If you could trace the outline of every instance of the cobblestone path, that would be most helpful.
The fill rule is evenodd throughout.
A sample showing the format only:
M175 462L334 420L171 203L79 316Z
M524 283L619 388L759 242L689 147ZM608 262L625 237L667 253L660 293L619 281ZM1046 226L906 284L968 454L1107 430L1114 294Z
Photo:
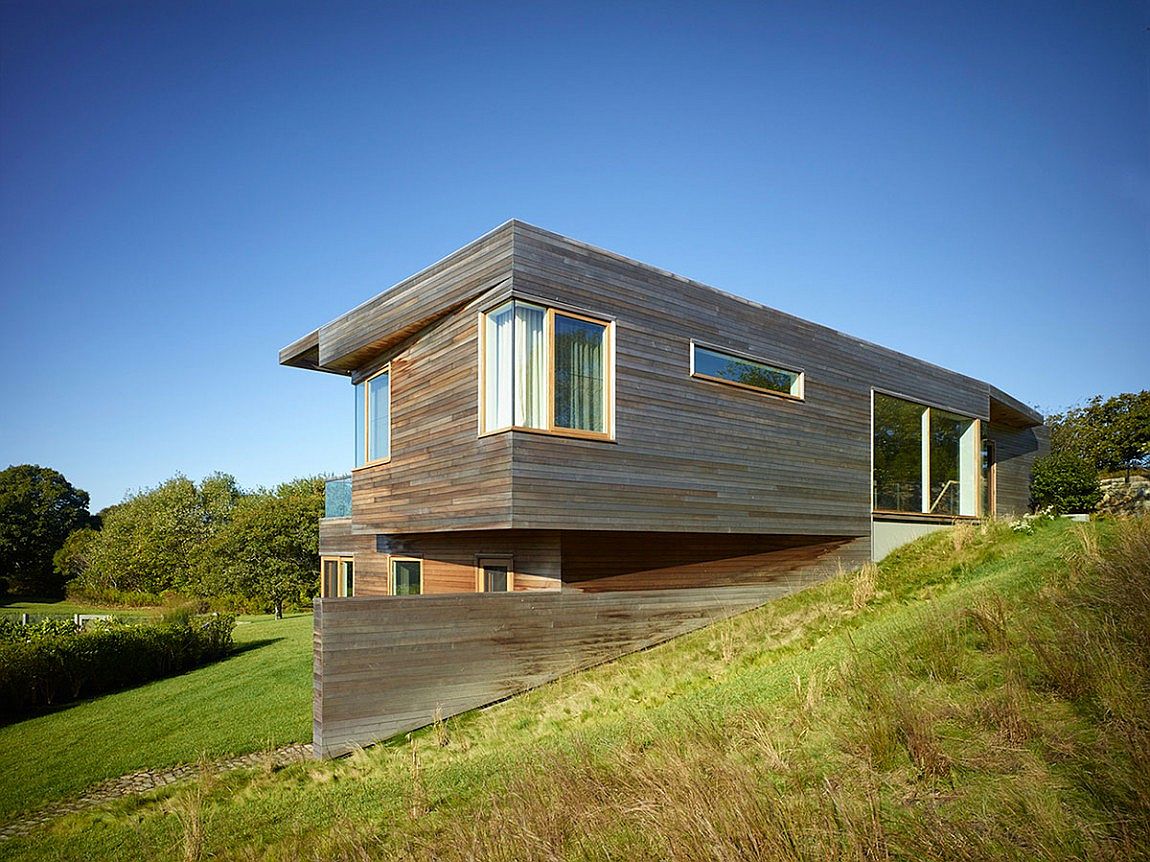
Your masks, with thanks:
M119 798L140 794L196 776L205 768L199 764L185 764L167 769L139 771L108 780L94 786L79 796L57 801L0 826L0 840L28 833L39 826L61 816L90 809ZM269 765L276 767L311 759L313 755L310 744L296 743L269 751L255 752L219 761L210 762L205 766L210 772L220 773L239 768L257 768Z

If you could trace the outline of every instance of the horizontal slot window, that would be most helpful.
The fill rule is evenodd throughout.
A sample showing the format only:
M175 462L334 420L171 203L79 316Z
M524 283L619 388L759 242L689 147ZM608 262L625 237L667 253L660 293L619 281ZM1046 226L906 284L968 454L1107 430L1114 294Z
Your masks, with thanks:
M803 374L798 371L789 370L751 359L692 343L692 353L691 374L695 377L729 384L744 388L801 399L803 395Z

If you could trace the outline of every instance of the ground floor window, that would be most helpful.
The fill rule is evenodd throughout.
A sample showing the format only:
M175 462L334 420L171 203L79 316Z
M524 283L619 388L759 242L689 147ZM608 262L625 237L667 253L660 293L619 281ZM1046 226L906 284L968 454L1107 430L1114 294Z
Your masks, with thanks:
M354 596L354 557L322 557L321 562L321 597L349 597Z
M514 577L511 556L479 556L477 560L477 581L476 586L478 592L508 592L514 589Z
M390 564L391 570L391 595L398 596L420 595L422 591L422 560L411 558L397 558L393 557Z

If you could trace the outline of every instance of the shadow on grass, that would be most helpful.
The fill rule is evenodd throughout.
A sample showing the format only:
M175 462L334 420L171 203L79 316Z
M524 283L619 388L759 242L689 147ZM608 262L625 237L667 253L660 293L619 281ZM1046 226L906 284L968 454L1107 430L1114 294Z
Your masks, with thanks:
M29 720L65 711L104 698L170 679L178 678L217 664L225 663L242 654L272 645L284 639L283 637L272 637L235 644L226 655L214 661L204 663L180 672L144 681L112 690L102 692L98 694L40 708L16 716L0 716L0 729Z

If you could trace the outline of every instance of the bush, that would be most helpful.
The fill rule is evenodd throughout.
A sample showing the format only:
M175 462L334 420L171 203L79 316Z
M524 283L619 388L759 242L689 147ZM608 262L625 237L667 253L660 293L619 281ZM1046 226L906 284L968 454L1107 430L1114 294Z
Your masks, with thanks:
M84 631L68 620L46 620L32 627L0 621L0 719L11 719L50 706L128 687L181 672L223 657L231 650L234 616L195 617L182 614L172 622L133 625L116 622L97 622Z
M1100 501L1102 496L1096 469L1082 457L1065 451L1037 459L1033 466L1031 484L1031 504L1035 509L1050 508L1059 513L1093 511Z

